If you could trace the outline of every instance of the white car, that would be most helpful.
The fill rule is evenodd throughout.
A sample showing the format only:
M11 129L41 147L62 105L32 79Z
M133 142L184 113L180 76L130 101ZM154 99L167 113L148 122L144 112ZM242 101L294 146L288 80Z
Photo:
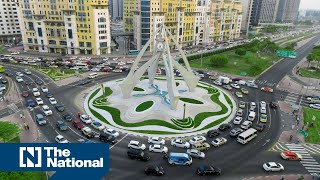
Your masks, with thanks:
M61 135L58 135L55 137L55 141L59 143L68 143L70 142Z
M234 83L230 84L230 86L236 89L240 89L240 86L237 84L232 84Z
M255 102L251 102L250 105L250 110L254 110L256 107L256 103Z
M131 60L127 61L127 64L133 64L134 62L134 60Z
M119 132L118 132L113 129L107 128L109 129L105 129L104 132L104 133L109 134L115 137L118 137L119 136Z
M188 142L184 141L180 138L176 138L178 139L174 139L171 141L171 145L176 147L183 148L189 148L190 146L190 144Z
M40 98L36 98L36 103L39 105L43 105L44 104L42 99Z
M56 102L55 98L49 98L50 105L51 103L52 105L57 104L57 100Z
M242 122L243 118L239 116L238 116L234 119L233 123L238 125Z
M148 143L153 144L157 144L164 145L165 144L165 140L161 138L157 137L149 137L148 139Z
M238 116L242 116L243 114L243 110L242 109L238 109L237 113L235 114Z
M86 124L88 124L92 123L92 122L91 118L87 115L80 115L80 120Z
M16 75L21 77L24 76L23 73L19 72L17 72Z
M227 139L222 137L218 138L212 141L211 144L216 147L217 147L226 143L227 141Z
M202 143L202 142L206 141L206 138L203 136L196 136L191 139L189 141L190 144Z
M99 122L97 121L93 121L91 124L93 127L94 128L100 131L104 130L106 127Z
M221 82L216 80L217 81L213 81L213 84L221 86L223 84Z
M261 105L260 110L261 115L262 114L266 114L266 107L262 107Z
M151 152L166 153L168 152L168 148L166 146L162 146L158 144L153 144L149 146L149 151Z
M267 171L283 171L284 169L284 168L280 163L272 162L267 162L269 163L264 163L263 166L264 170Z
M145 144L143 144L138 141L131 140L128 145L128 148L141 150L145 150L146 148Z
M310 104L309 107L312 108L316 109L320 109L320 104Z
M47 105L43 105L42 108L43 113L47 116L52 115L52 111L50 109Z
M192 157L202 159L206 158L205 157L205 153L202 152L196 149L189 149L187 150L187 154L188 154Z
M35 97L40 96L40 93L38 89L37 88L33 88L32 90L33 94Z
M24 73L28 75L31 75L31 73L28 69L24 69Z
M17 82L23 82L24 80L19 76L17 76L16 79Z
M266 102L265 101L261 101L260 104L261 107L266 107Z
M243 122L241 126L241 128L246 130L250 128L252 124L252 122L248 120L247 120Z
M42 86L41 89L43 93L44 93L48 92L48 88L46 86Z

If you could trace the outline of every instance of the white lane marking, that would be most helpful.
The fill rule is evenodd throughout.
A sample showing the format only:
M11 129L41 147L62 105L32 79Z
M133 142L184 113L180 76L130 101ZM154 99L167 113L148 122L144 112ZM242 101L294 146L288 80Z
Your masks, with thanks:
M285 151L288 151L288 149L282 146L281 143L276 144L279 145L281 148L282 149Z
M313 173L320 173L320 170L308 170L308 172Z
M118 142L111 146L109 149L111 149L120 142L126 137L129 135L127 133L125 136L121 138Z
M303 157L304 160L300 162L302 163L306 161L315 161L313 162L317 161L313 159L314 158L310 159L306 159L306 157Z
M305 161L301 161L302 164L314 164L318 165L318 163L316 162Z

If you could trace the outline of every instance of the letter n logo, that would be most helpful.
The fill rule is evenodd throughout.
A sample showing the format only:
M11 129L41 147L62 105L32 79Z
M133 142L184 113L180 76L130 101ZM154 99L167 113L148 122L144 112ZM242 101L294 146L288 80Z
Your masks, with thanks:
M20 167L41 167L42 165L42 161L41 163L42 157L42 152L41 147L20 147L20 149L19 156L20 154L19 161Z

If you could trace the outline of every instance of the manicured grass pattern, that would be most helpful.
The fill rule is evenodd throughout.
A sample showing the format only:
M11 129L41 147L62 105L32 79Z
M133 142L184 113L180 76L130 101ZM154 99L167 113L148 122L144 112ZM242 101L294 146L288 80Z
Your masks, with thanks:
M309 143L320 144L320 110L316 110L309 108L305 108L303 109L303 113L304 125L306 125L308 121L309 122L309 126L313 121L312 120L313 115L314 117L315 115L316 119L314 122L314 126L313 127L309 127L307 131L308 135L309 136L305 139L307 143Z
M139 87L134 87L133 91L143 91L145 90Z
M171 119L172 122L176 125L185 129L193 128L195 124L192 118L190 117L183 119Z
M198 100L189 98L180 98L181 101L193 104L204 104L204 103Z
M152 107L154 103L153 101L147 101L145 102L144 102L138 105L135 110L138 112L142 112Z
M299 75L303 76L304 77L319 79L320 79L320 69L318 70L314 70L316 69L311 70L307 68L301 68L299 71Z
M46 177L45 173L41 172L31 172L26 171L22 172L0 172L0 180L46 180Z
M41 72L49 76L52 80L56 81L70 77L77 75L77 70L67 69L62 69L64 70L50 68L48 69L42 69L34 67L31 68L35 68L34 69ZM78 73L81 74L87 72L85 71L78 70Z

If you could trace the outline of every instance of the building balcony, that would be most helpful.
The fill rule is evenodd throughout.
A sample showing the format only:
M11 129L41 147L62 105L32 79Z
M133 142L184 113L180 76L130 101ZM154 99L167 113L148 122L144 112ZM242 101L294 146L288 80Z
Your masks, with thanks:
M58 45L52 44L48 44L47 47L50 48L65 48L68 46L66 45Z

